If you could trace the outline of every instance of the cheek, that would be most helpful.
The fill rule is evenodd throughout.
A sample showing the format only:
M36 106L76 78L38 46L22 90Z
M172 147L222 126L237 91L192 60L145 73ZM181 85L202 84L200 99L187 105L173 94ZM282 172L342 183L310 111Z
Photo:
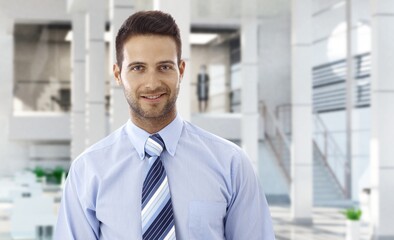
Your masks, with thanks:
M173 91L179 88L180 84L180 81L172 81L166 84L166 85Z
M122 78L122 82L125 89L125 90L130 91L134 89L135 89L135 85L136 81L132 81L134 80L129 77L131 76L123 75Z

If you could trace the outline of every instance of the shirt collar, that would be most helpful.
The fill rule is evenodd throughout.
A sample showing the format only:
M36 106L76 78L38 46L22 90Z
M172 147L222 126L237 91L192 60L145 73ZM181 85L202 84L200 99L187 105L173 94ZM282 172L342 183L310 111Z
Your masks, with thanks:
M172 156L176 155L175 154L177 145L181 135L183 127L183 121L181 117L177 114L176 118L169 124L164 128L158 132L165 144L167 152ZM135 148L141 160L144 160L145 152L144 147L147 140L150 135L149 133L135 125L131 120L128 120L126 127L126 131L129 138L132 144Z

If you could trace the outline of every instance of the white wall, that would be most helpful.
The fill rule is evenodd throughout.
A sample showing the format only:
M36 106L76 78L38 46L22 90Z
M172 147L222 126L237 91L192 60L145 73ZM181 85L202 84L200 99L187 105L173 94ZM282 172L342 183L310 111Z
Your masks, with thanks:
M290 1L271 1L265 0L260 3L268 8L262 8L261 17L259 24L258 44L259 64L259 99L264 101L269 106L273 109L277 106L290 103L291 99L291 85L290 72L291 68L290 64L291 57L290 30Z
M70 141L70 115L67 113L36 113L27 113L23 115L13 116L10 119L9 133L8 134L10 140L29 141L44 141L48 142L55 141Z
M209 113L211 114L197 115L193 115L192 119L192 123L206 130L223 138L230 140L236 140L234 141L240 140L241 132L241 114L223 113Z
M53 21L70 21L70 17L66 11L66 0L14 0L10 1L6 0L0 0L0 8L6 15L20 23L44 22Z

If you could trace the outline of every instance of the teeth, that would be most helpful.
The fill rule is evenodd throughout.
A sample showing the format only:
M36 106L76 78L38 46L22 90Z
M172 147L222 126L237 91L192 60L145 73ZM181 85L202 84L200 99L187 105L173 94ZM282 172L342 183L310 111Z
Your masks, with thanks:
M160 97L160 95L156 95L158 96L145 96L146 98L151 99L156 99Z

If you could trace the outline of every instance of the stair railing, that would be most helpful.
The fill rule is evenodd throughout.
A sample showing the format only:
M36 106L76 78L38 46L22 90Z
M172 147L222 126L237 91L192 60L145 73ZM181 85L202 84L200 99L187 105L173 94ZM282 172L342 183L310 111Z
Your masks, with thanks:
M323 163L328 171L336 182L343 195L346 196L345 179L349 170L346 164L345 165L346 156L338 145L336 141L318 114L314 114L315 126L313 141L313 145ZM276 159L284 174L289 185L291 182L291 173L290 150L290 140L289 140L291 133L291 125L288 120L282 124L268 106L262 102L260 104L261 111L264 121L264 134L267 141L271 147L276 157ZM291 108L292 107L287 104L280 107L282 112L285 107L286 111L290 111L287 115L291 116ZM287 133L282 129L287 129Z
M276 159L284 174L289 185L291 182L291 175L290 152L290 143L288 139L282 129L278 121L273 113L268 106L261 102L260 105L261 113L263 117L264 123L264 132L265 138L271 147L276 157Z
M343 196L347 196L346 183L346 176L349 171L348 167L346 163L346 156L338 145L332 134L328 129L318 114L314 114L314 118L315 122L314 127L315 127L314 136L314 144L315 148L318 152L324 164L342 192Z

